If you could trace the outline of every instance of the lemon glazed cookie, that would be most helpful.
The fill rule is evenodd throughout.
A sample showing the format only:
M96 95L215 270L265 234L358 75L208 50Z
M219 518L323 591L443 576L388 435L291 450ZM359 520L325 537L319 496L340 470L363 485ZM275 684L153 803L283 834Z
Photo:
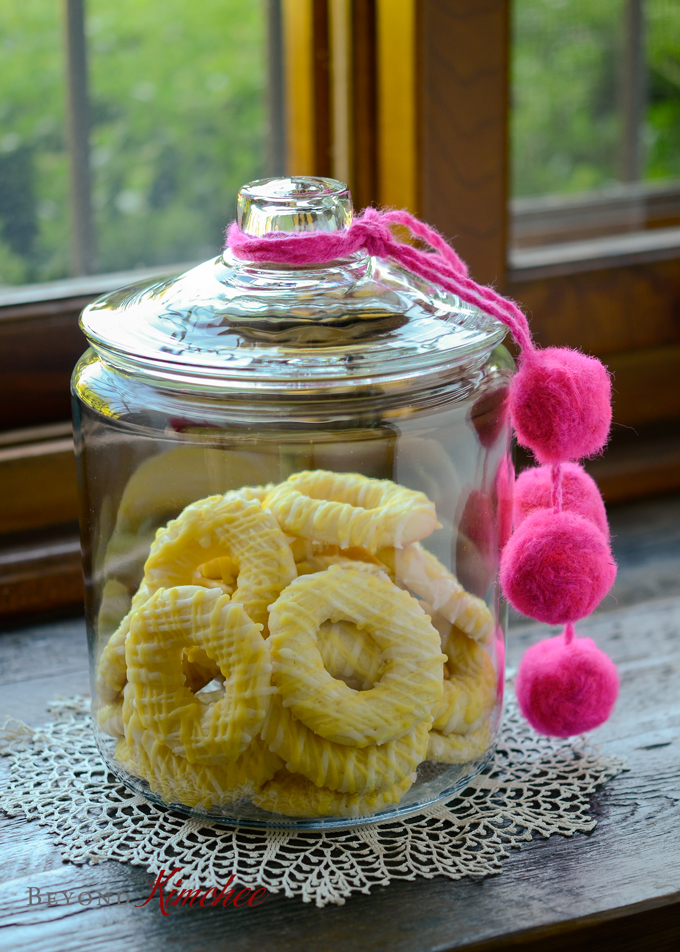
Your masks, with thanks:
M200 585L233 595L233 601L241 602L252 620L266 628L268 605L297 574L291 551L281 530L271 515L262 510L260 501L269 487L246 487L241 490L200 500L186 507L179 517L157 532L144 568L144 578L133 598L129 611L109 640L98 661L95 681L98 695L105 703L121 703L121 693L126 683L125 646L132 617L158 588L180 585ZM196 682L201 673L195 672L189 676Z
M486 722L495 705L497 697L497 677L491 657L483 648L453 625L435 616L432 622L441 632L449 675L443 681L444 694L441 701L434 708L432 729L444 735L471 733Z
M175 803L191 807L206 809L223 806L245 797L253 799L258 790L282 768L282 761L270 751L262 740L256 737L248 747L233 763L226 765L191 764L183 758L174 754L148 732L142 732L137 741L122 739L116 745L115 760L132 774L146 781L152 791L169 804Z
M258 499L246 499L239 490L197 501L185 508L179 517L158 532L144 568L144 581L152 592L161 587L167 588L198 583L202 575L200 568L228 555L236 571L236 587L231 600L241 603L252 620L267 629L267 607L296 576L293 556L281 529L271 514L263 510Z
M378 559L384 563L395 581L429 603L435 611L457 626L476 641L485 642L489 639L493 630L493 619L490 611L482 599L466 591L455 576L430 552L419 544L415 543L403 549L383 548L376 553Z
M283 705L280 695L274 695L261 733L270 749L284 760L289 771L302 775L315 785L348 794L368 794L388 789L412 773L425 758L428 746L430 721L423 721L395 740L359 748L333 742L316 734L295 718L291 711Z
M262 505L271 511L286 533L305 539L337 545L341 547L360 546L372 552L384 546L401 547L428 536L439 526L433 503L422 493L408 489L389 480L374 479L355 473L336 473L323 470L311 470L294 474L268 494Z
M126 740L133 740L135 719L175 754L185 757L190 763L227 764L237 759L260 731L268 709L272 692L270 654L260 626L251 621L242 606L215 590L194 586L158 590L132 617L126 648L128 685L124 692L123 717ZM217 664L224 679L219 698L206 706L186 685L182 665L183 650L198 646Z
M327 571L297 578L279 597L270 610L270 643L273 668L272 681L278 688L285 706L315 734L337 743L360 747L395 740L424 720L430 721L433 705L442 698L443 662L447 659L441 652L440 637L416 600L406 592L398 589L385 577L334 565ZM371 636L386 663L382 677L367 691L356 692L327 672L318 644L318 631L324 621L350 621Z
M273 779L252 795L252 802L261 809L291 817L306 817L329 816L349 817L368 816L388 806L398 803L413 783L413 776L408 777L388 789L375 793L359 795L343 794L316 786L298 774L292 774L281 770Z

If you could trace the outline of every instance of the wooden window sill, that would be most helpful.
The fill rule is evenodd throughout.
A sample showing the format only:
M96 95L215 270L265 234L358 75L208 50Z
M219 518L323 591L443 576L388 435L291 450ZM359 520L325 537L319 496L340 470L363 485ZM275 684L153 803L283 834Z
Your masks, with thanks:
M612 268L621 268L639 264L680 258L680 227L653 229L576 241L551 244L536 247L511 249L509 253L507 279L510 284L519 282Z

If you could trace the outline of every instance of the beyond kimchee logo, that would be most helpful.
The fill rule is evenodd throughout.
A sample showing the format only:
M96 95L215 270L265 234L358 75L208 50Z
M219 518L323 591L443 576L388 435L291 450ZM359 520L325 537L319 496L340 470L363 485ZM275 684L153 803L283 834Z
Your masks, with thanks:
M238 907L248 906L252 908L261 905L269 895L267 889L261 888L253 890L232 885L234 878L233 874L222 887L199 887L195 889L182 889L181 868L176 868L167 873L164 869L160 871L145 902L137 904L137 908L149 904L157 894L162 915L169 915L169 907L187 905L191 907L198 906L206 908L220 905Z

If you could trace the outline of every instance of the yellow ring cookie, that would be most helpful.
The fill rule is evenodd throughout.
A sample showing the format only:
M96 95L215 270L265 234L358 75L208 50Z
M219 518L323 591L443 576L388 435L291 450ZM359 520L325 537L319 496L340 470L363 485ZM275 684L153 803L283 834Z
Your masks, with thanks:
M97 667L96 688L101 699L109 703L118 699L126 681L124 654L131 616L159 588L187 584L199 584L233 594L233 600L242 603L252 619L266 627L268 605L296 575L292 554L280 529L270 515L262 511L260 503L271 485L266 487L248 487L219 496L208 497L188 506L177 519L158 531L145 565L145 577L133 598L130 609L104 648Z
M484 642L488 640L493 630L493 617L483 600L467 592L453 574L447 570L435 556L422 546L416 543L402 550L386 549L378 551L377 558L384 562L397 582L428 602L434 610L456 625L475 641Z
M122 699L111 703L102 705L96 710L95 719L99 728L112 737L121 739L124 735L124 728L122 712Z
M336 622L325 622L321 625L318 633L317 642L325 668L334 679L344 681L349 687L359 691L369 690L383 675L386 663L382 658L382 653L371 637L365 632L360 630L352 623L340 620Z
M412 784L412 778L408 777L386 790L375 793L360 795L343 794L316 786L301 776L281 771L260 790L251 796L252 802L260 808L271 812L293 817L332 816L346 817L369 816L390 805L398 803Z
M416 600L407 593L397 589L386 577L334 566L324 572L298 578L279 597L270 610L270 643L273 667L272 680L278 687L284 703L312 732L337 743L361 747L397 739L423 720L430 720L432 707L442 696L443 660L439 636ZM365 629L377 645L386 664L383 676L369 691L356 692L326 672L317 641L319 628L326 620L354 622L359 629Z
M449 677L444 680L444 697L434 708L432 729L446 735L453 733L467 734L477 729L487 720L496 703L496 675L492 660L484 649L454 626L448 625L449 632L445 634L444 651L448 658ZM434 619L432 623L439 627Z
M236 761L227 765L213 765L191 764L182 757L177 756L157 741L137 743L121 739L116 746L115 759L132 774L147 781L152 791L161 797L167 804L178 803L187 806L208 809L225 805L244 797L253 798L258 789L275 775L282 766L281 760L267 748L261 739L256 737Z
M124 693L123 718L127 740L133 735L133 715L174 753L193 763L226 764L236 760L260 730L269 706L272 689L270 685L271 665L268 647L257 624L252 622L240 604L232 602L218 591L193 586L157 591L132 617L126 647L128 685ZM216 662L225 680L224 692L219 701L206 705L185 686L182 664L184 648L197 646Z
M247 500L238 491L197 501L185 508L180 516L158 532L145 566L145 582L151 591L183 585L195 585L199 579L198 567L228 554L238 571L237 586L231 600L241 603L253 621L267 627L267 607L296 576L293 556L279 525L270 513L264 511L257 499Z
M291 772L302 774L316 786L324 786L341 793L364 794L386 790L414 771L425 758L428 744L429 721L423 721L398 739L379 745L373 745L360 748L335 743L317 735L294 717L289 708L283 707L280 695L272 697L270 708L262 730L262 735L272 751L282 757Z
M490 726L488 722L484 726L466 735L454 734L444 735L434 730L430 732L427 751L427 760L447 764L460 764L475 760L482 756L489 747L492 737Z
M343 547L358 546L373 551L385 546L401 547L430 535L438 525L434 506L424 494L408 489L389 480L374 479L354 473L335 473L323 470L297 472L267 495L262 506L270 510L287 533L316 542L325 542Z
M143 581L138 590L133 597L131 607L121 622L117 630L112 634L101 655L97 667L95 678L95 686L98 697L107 703L122 702L120 696L127 679L125 656L125 644L130 626L130 620L138 608L146 602L152 593L147 585Z
M267 615L266 606L297 573L284 536L272 518L261 510L261 502L273 484L262 487L246 487L223 496L214 496L190 505L178 518L157 533L148 558L154 577L145 577L133 599L130 609L106 645L97 665L95 684L99 698L111 706L100 726L109 732L109 728L117 730L122 712L122 691L126 682L125 645L133 615L161 585L163 578L163 561L177 552L178 535L181 542L191 536L192 529L200 534L200 514L214 507L226 523L225 529L232 555L225 555L225 548L206 552L206 536L200 536L192 551L196 562L187 569L186 561L179 572L179 577L191 584L197 584L235 595L234 600L247 604L246 609L259 616L257 620L266 627ZM187 685L195 691L220 673L204 655L197 657L193 648L194 660L187 656L183 662ZM272 569L274 582L265 577L259 566L258 553L247 551L253 547L253 539L247 540L248 531L260 531L265 528L265 542L273 543L267 561L267 568ZM213 534L220 531L213 519L210 528ZM243 564L239 565L238 552L242 554ZM241 568L238 587L235 577Z

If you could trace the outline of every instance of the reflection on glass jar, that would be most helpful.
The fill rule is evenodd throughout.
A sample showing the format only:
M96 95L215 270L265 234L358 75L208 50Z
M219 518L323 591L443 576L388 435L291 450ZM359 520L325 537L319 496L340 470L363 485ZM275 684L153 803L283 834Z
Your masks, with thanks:
M361 255L304 271L239 263L227 254L168 283L116 292L86 308L81 322L92 346L75 369L73 387L82 498L87 607L97 741L108 764L127 784L156 801L242 825L341 826L414 810L463 787L491 752L501 716L504 620L495 579L511 504L511 463L505 396L514 363L501 344L505 330L491 318L393 265ZM305 209L305 227L344 227L351 218L351 199L340 182L292 178L244 188L240 207L266 204L268 227L275 231L277 210ZM329 206L342 205L342 214L328 215Z

